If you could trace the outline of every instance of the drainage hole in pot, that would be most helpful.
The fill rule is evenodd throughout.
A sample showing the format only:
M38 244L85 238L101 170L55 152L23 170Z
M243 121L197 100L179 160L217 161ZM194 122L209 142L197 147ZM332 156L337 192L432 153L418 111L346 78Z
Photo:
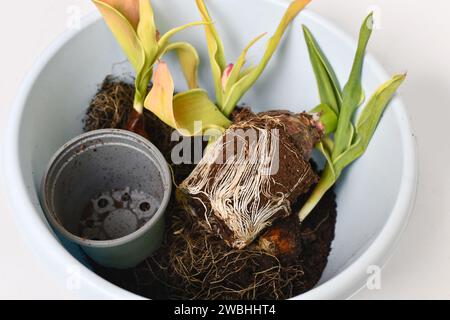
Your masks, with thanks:
M98 200L98 204L99 208L106 208L108 205L108 201L107 199L101 198L102 199Z
M79 224L79 234L82 238L92 240L99 241L112 240L124 237L136 231L145 225L154 215L157 209L160 205L160 201L151 195L139 190L132 190L128 187L124 189L108 191L96 196L92 198L86 208Z
M150 204L147 202L142 202L140 205L140 210L146 212L150 210L151 208Z

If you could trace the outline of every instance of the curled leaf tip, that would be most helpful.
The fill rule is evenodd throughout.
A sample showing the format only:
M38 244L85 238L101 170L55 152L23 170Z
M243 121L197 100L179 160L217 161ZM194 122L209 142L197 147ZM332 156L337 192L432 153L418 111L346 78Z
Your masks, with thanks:
M372 10L368 15L365 20L365 25L367 29L372 30L374 29L374 13Z
M139 16L140 0L93 0L94 4L98 6L99 5L105 4L115 9L119 12L128 20L136 31L139 23Z
M176 52L188 85L190 89L198 88L198 68L200 61L197 50L190 44L185 42L175 42L168 45L165 50L162 54L163 55L167 52L172 51Z
M295 0L291 2L291 6L298 7L302 7L302 8L310 3L313 0Z
M313 0L296 0L291 2L288 9L286 13L286 19L291 19L293 18L311 2Z
M126 6L120 1L113 1L111 0L107 1L93 0L94 5L95 4L102 15L105 21L133 66L137 72L142 68L145 57L144 56L144 50L141 42L138 36L135 22L140 19L133 16L136 14L130 14L131 9L123 9L132 7L130 5Z
M172 102L174 90L174 83L168 65L164 61L160 61L155 69L153 80L153 86L148 95L146 99L144 104L147 109L152 112L159 117L162 121L171 126L174 126L174 119L172 111Z

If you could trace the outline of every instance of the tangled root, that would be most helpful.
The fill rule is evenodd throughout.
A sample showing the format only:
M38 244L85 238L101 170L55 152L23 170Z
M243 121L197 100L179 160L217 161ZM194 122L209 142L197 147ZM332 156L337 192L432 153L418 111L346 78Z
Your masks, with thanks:
M123 127L127 120L127 116L132 109L133 105L134 86L113 78L112 76L108 76L104 81L98 94L93 99L90 104L84 120L84 130L87 131L110 128L114 129Z
M293 215L281 221L268 230L260 239L270 239L270 235L280 228L296 234L295 238L300 239L301 243L294 252L289 252L285 255L278 253L265 251L258 241L244 249L232 249L219 237L205 231L198 221L178 206L167 212L166 238L162 247L150 258L135 268L127 270L114 270L95 265L95 271L103 277L121 287L140 295L151 299L256 300L288 299L312 289L319 280L326 265L333 238L336 218L336 208L334 192L330 190L315 209L313 214L300 225L297 216Z
M250 246L244 249L232 249L226 245L222 239L217 236L205 232L202 226L183 210L179 208L174 211L168 232L168 236L166 244L157 255L147 261L147 268L166 290L166 295L173 299L241 299L245 300L266 299L285 299L293 296L299 291L306 289L306 285L302 280L304 276L304 271L301 264L283 265L279 258L262 250L255 245Z
M126 270L116 270L103 267L91 262L94 269L99 275L125 289L145 297L153 299L287 299L309 290L318 282L325 267L334 235L336 208L334 193L331 189L308 218L300 226L297 216L293 215L277 223L252 244L244 249L232 249L218 236L206 232L199 220L186 212L172 199L173 207L166 212L166 238L162 247L153 256L134 268ZM85 121L85 130L92 130L104 128L120 128L127 120L127 116L132 107L134 90L133 86L107 78L98 94L91 103ZM150 139L170 160L170 141L171 129L151 114L146 114ZM173 166L176 181L181 183L191 172L193 167L184 165ZM295 234L294 240L302 243L294 247L278 241L278 234L283 235L284 229Z

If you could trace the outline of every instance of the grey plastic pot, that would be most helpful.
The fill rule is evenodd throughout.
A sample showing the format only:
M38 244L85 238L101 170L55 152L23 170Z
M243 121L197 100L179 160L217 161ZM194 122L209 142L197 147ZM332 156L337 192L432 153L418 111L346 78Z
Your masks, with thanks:
M77 137L66 144L54 155L43 178L41 192L41 203L43 207L48 221L59 236L80 246L88 256L103 266L121 269L134 267L160 247L164 232L164 213L169 203L171 192L171 175L166 161L157 148L147 140L129 131L108 129L90 132ZM149 195L153 199L151 205L156 211L151 218L141 227L130 233L113 240L92 240L81 238L79 231L79 226L86 207L92 198L108 190L121 190L125 188L139 190ZM117 223L127 222L119 219Z

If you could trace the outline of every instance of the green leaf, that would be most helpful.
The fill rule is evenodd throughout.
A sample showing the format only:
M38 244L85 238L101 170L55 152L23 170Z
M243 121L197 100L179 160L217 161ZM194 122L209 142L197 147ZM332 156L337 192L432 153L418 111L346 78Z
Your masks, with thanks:
M332 151L334 148L334 141L328 136L329 137L324 137L321 142L322 146L319 146L318 150L319 148L320 152L322 148L328 152L328 155L326 155L328 161L330 164L330 162ZM323 151L322 152L323 154Z
M189 89L194 89L199 87L198 82L198 69L200 61L197 50L190 44L185 42L177 42L167 45L162 55L163 56L168 52L172 51L176 52L185 77L188 85Z
M148 85L152 77L153 71L153 64L146 58L145 64L137 74L135 81L135 86L136 90L135 91L134 103L133 107L140 115L143 111L143 106L145 97L146 97Z
M326 137L316 147L321 151L327 161L327 164L318 185L314 189L312 194L299 213L300 219L303 221L314 208L323 196L336 182L345 168L364 154L371 140L383 113L397 90L405 79L406 75L397 75L380 87L372 96L361 113L357 121L355 127L352 121L353 116L358 107L364 102L364 96L361 81L364 56L371 33L372 19L372 15L369 15L365 20L361 30L358 48L349 81L344 89L342 105L338 117L338 124L337 129L334 135L334 144L329 135ZM325 79L327 78L323 75L317 79ZM317 111L320 106L313 110ZM315 59L316 63L321 61ZM321 72L324 72L323 67Z
M338 121L338 116L333 108L332 108L326 104L321 104L317 106L317 107L310 111L310 113L316 113L319 115L321 123L325 127L325 131L326 135L333 133L336 129Z
M328 143L324 139L323 143L319 143L317 147L325 157L327 161L327 165L319 183L315 188L312 194L299 213L302 222L314 208L323 196L335 183L345 168L357 159L363 155L367 148L384 111L399 87L405 79L407 75L395 75L392 79L381 86L373 95L363 110L357 122L356 129L356 140L353 145L349 148L340 156L334 160L331 159L329 150L334 146L327 146Z
M333 159L335 159L345 151L350 145L353 139L353 129L351 121L354 113L361 104L364 99L364 94L361 81L364 60L366 49L372 33L371 27L374 14L370 14L364 21L360 31L358 46L349 80L343 90L343 100L338 122L338 126L335 135L335 146L333 154Z
M331 157L331 150L333 150L329 148L333 146L328 143L332 141L330 140L332 139L328 139L328 142L322 141L317 144L317 148L322 154L325 158L327 163L326 165L330 166L330 169L333 174L334 177L336 177L336 175L334 171L333 163Z
M397 90L406 78L406 74L403 74L395 76L390 80L381 86L373 95L359 116L356 126L356 141L350 148L334 161L335 163L336 170L341 172L342 170L361 156L366 150L382 116L386 108Z
M358 138L360 139L364 149L366 149L387 106L400 86L406 78L406 74L399 75L395 75L392 79L381 86L369 100L358 119L356 126L356 133Z
M319 182L314 189L311 195L303 206L299 213L300 221L304 221L306 218L316 206L325 194L335 183L337 179L335 175L331 165L328 164L325 168Z
M315 187L311 195L303 206L299 213L300 221L303 221L315 207L319 202L323 196L335 183L338 177L336 175L332 161L331 156L331 151L333 147L333 143L331 139L327 138L324 138L323 141L319 142L316 147L323 155L327 162L318 184Z
M294 0L289 6L284 15L284 16L275 33L269 41L267 48L263 57L259 64L248 74L237 82L230 90L222 109L225 115L227 116L231 115L237 104L242 97L254 84L262 74L276 50L287 28L293 20L304 8L311 0Z
M341 88L334 71L324 53L323 53L314 37L310 31L306 26L303 26L304 36L308 49L312 66L316 77L320 97L321 103L328 105L338 114L342 104L342 93Z
M205 28L206 37L211 66L215 88L217 104L222 109L223 101L222 76L224 71L227 66L224 49L222 41L219 36L210 16L206 6L203 0L196 0L196 4L204 22L208 23Z
M137 34L133 26L122 13L104 1L97 0L93 0L94 3L103 16L106 23L110 29L132 65L137 72L143 67L145 60L145 53ZM119 1L108 1L114 3Z

